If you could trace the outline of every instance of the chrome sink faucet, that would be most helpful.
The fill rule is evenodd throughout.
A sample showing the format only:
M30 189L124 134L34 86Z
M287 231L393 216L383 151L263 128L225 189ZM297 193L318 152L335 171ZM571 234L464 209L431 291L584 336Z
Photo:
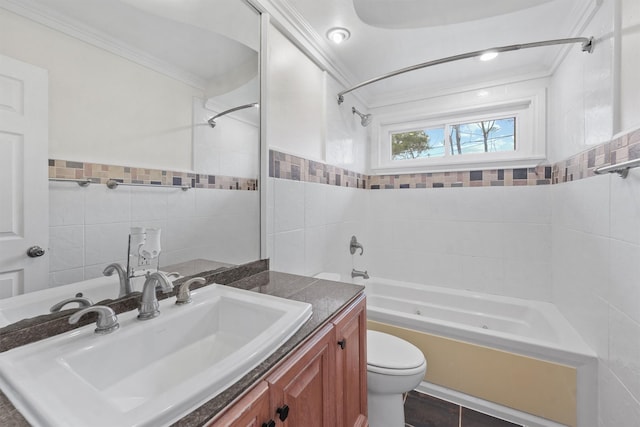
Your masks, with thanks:
M143 286L141 301L139 309L138 319L143 320L147 320L156 317L160 314L158 301L156 295L156 286L158 286L163 293L168 293L173 291L173 286L171 280L165 273L159 272L154 272L146 275L146 280Z
M119 328L119 325L117 317L114 311L110 307L97 305L99 306L92 306L78 311L71 315L68 320L69 324L76 324L80 319L84 315L91 312L95 312L99 315L97 319L95 333L100 334L107 334L112 332Z
M119 291L118 298L128 295L132 292L132 288L130 280L127 273L121 265L117 263L112 263L107 266L103 271L103 275L107 276L111 276L115 270L118 274L119 278Z

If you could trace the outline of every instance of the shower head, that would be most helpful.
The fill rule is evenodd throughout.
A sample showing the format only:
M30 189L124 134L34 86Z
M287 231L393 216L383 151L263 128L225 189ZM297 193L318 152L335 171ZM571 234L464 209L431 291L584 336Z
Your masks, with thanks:
M370 114L363 114L358 111L355 107L352 107L352 113L355 114L359 115L361 119L361 126L366 127L371 123L372 119L372 115Z

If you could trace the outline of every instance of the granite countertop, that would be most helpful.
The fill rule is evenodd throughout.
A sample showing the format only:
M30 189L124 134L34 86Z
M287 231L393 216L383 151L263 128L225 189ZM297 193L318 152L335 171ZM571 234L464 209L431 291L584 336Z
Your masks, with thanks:
M280 361L315 331L325 324L334 315L360 294L365 287L361 286L271 271L267 270L252 275L233 282L228 282L227 285L243 289L309 303L313 305L313 313L311 317L290 339L263 362L243 377L232 386L173 424L174 427L190 427L201 426L249 389L254 384L263 377ZM30 426L1 391L0 393L0 425L5 426L25 427Z
M222 268L229 268L236 267L236 265L207 259L195 259L184 262L160 267L160 270L167 272L178 272L182 277L193 276L202 272L219 270Z

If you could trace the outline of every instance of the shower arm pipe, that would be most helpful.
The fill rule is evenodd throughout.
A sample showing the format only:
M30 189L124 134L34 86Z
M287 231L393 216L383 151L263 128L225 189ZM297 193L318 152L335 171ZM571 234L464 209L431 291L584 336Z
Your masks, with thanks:
M592 53L594 44L594 38L580 37L575 38L567 38L528 43L511 45L475 51L452 56L430 61L407 67L370 79L338 93L338 104L340 105L344 100L344 95L360 88L379 81L402 74L424 68L446 63L480 56L486 53L493 52L498 53L525 49L539 47L554 45L578 43L582 43L582 51Z
M208 120L208 122L212 127L215 126L215 119L219 118L226 115L236 111L244 109L253 107L257 107L259 105L256 101L256 103L251 103L235 107L224 111L212 117Z

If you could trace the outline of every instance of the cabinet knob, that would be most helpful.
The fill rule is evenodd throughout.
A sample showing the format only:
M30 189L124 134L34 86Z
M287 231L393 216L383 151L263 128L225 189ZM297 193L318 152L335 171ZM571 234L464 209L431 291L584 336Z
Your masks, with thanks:
M275 427L276 425L275 421L273 420L269 420L269 421L262 424L262 427Z
M281 407L277 408L276 412L279 416L279 418L281 421L285 421L288 416L289 412L289 408L288 405L284 405Z
M340 347L341 349L345 349L346 345L346 339L343 338L343 339L337 342L337 343Z

